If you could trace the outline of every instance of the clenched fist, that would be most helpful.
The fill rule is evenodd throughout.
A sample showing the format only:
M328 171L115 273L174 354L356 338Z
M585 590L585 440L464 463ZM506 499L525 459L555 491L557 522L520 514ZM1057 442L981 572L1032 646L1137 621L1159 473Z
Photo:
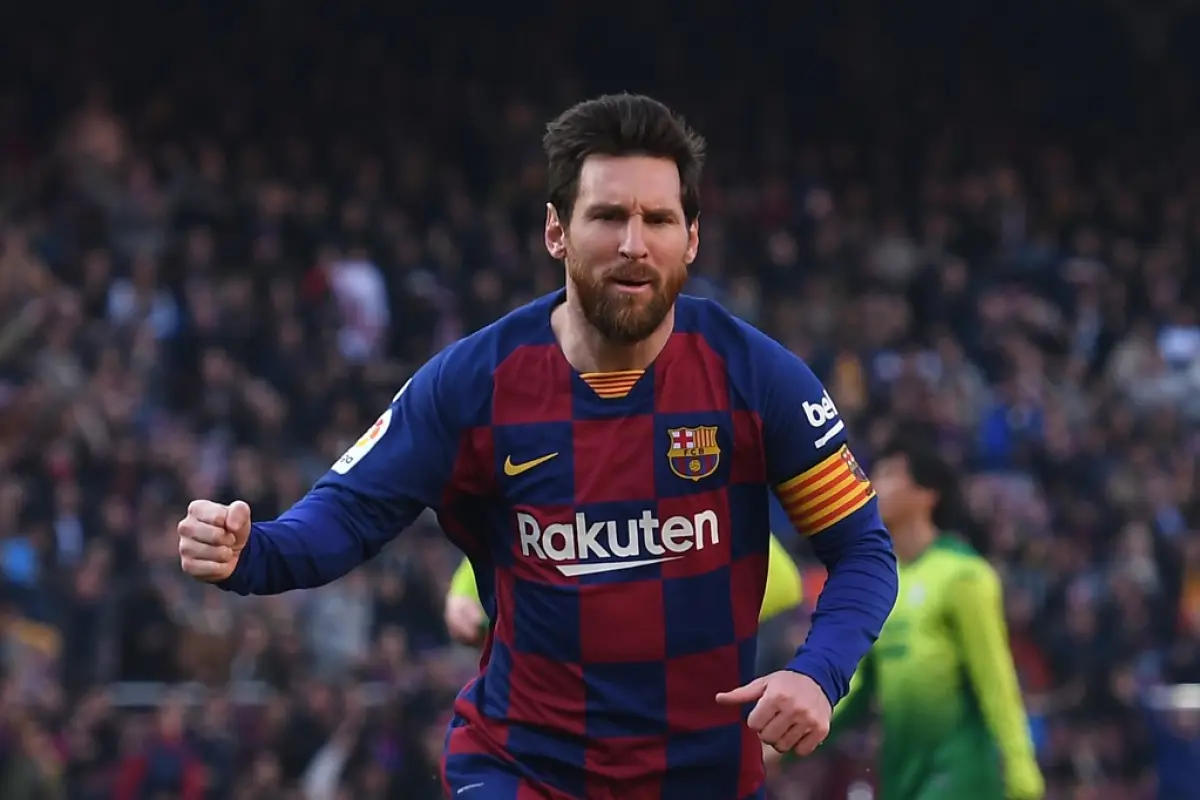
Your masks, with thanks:
M251 528L251 514L249 506L245 502L237 501L228 506L205 500L196 500L189 505L187 515L178 525L179 549L182 570L193 578L214 583L227 579L235 569L241 552L247 543Z

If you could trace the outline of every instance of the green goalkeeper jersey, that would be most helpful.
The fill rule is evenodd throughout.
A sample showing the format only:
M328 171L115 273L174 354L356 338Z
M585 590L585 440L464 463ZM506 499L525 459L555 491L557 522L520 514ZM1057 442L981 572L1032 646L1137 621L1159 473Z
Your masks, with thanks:
M877 641L852 681L850 692L833 714L835 730L850 724L874 703L881 716L883 736L880 764L881 800L1039 798L1044 784L1035 759L1004 621L1000 579L991 566L965 544L944 536L914 561L899 567L900 589L897 602Z

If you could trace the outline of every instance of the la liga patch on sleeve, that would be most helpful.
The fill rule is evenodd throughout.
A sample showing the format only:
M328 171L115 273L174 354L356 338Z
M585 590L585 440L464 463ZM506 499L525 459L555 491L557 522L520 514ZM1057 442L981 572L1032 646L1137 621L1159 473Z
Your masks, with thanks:
M333 464L332 469L335 473L344 475L354 467L382 438L389 428L393 413L392 408L389 407L359 439Z

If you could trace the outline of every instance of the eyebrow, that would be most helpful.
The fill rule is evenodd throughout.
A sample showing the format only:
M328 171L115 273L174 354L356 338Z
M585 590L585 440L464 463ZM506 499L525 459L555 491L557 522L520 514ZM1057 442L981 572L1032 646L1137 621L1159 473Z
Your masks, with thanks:
M630 215L629 209L625 205L618 203L597 203L587 207L588 215L613 214ZM675 219L681 216L679 210L669 207L655 207L643 209L642 217L654 217Z

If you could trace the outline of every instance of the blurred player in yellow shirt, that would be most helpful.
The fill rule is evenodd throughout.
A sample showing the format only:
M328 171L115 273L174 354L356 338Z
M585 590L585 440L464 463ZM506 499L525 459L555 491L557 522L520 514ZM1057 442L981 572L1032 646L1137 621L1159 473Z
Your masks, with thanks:
M967 544L941 530L937 522L958 503L958 475L934 451L918 445L897 443L880 455L870 475L899 561L900 590L897 602L878 639L855 673L848 695L834 709L832 738L875 708L881 720L883 735L879 760L880 800L1038 800L1045 788L1034 754L1028 723L1008 641L1000 579L993 567ZM768 763L780 757L771 747L763 750Z

